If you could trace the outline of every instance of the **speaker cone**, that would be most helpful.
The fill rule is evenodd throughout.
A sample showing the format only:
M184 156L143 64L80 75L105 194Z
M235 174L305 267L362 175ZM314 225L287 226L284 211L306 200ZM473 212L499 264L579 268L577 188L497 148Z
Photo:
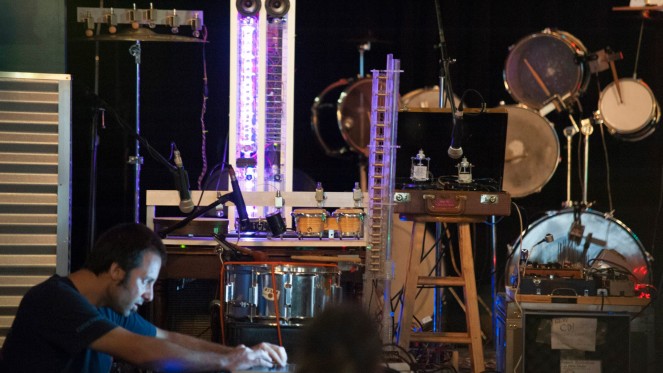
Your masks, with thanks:
M266 0L266 10L269 16L276 17L282 17L286 15L289 10L290 5L288 0Z
M261 5L260 0L237 0L236 5L238 12L244 16L251 16L255 15L259 12Z

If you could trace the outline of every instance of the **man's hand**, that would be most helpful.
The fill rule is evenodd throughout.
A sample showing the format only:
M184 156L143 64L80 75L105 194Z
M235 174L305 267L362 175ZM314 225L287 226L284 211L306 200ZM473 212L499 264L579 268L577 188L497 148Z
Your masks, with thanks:
M284 366L287 364L287 354L285 350L282 346L279 346L264 342L259 344L252 347L253 351L263 351L267 353L273 365Z
M239 345L231 352L227 355L228 363L228 367L232 370L241 369L245 369L257 366L268 367L272 367L276 365L281 366L285 366L287 363L287 356L285 348L264 342L249 348L243 345Z

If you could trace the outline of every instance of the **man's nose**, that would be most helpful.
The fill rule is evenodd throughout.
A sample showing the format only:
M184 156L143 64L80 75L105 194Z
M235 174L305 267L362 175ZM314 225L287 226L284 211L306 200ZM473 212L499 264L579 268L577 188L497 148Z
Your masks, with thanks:
M150 302L152 301L154 296L153 286L151 283L146 289L142 296L143 298L146 302Z

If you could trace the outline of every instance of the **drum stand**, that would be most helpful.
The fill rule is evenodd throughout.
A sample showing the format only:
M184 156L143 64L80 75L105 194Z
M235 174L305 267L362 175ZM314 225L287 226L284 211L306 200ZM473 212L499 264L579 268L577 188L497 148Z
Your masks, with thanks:
M566 192L566 200L563 204L563 208L568 208L572 207L573 203L571 199L571 190L572 168L572 137L580 131L574 120L573 122L572 120L573 126L568 126L564 128L563 133L566 138L567 144L567 169ZM569 117L573 120L572 116Z
M133 156L129 156L128 163L134 165L135 172L134 179L135 184L134 193L134 204L133 209L135 222L140 222L140 178L141 166L143 163L143 159L140 155L140 143L137 138L135 141L135 148ZM142 53L140 40L136 40L135 44L129 48L129 52L134 58L136 67L135 96L135 131L138 136L140 136L140 75L141 53Z

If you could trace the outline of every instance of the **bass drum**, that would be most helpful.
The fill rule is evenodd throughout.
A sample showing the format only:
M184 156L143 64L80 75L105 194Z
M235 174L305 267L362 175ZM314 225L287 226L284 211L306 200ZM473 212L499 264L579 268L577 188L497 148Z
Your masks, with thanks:
M400 104L400 109L427 108L439 108L439 98L440 92L438 86L427 88L422 88L411 91L401 97ZM454 101L457 107L460 101L458 97L454 95ZM450 108L449 100L445 100L445 108Z
M528 263L574 265L578 264L583 267L612 265L632 273L638 283L651 284L651 269L646 251L636 235L620 221L596 211L590 209L580 212L576 217L573 209L567 209L556 212L551 212L545 217L535 222L529 226L522 237L522 244L519 236L515 241L512 248L513 254L508 261L505 274L506 286L512 287L517 285L518 267L522 250L528 250ZM549 234L553 235L553 241L538 243ZM600 256L610 258L610 263L595 259ZM577 221L579 229L573 227ZM582 255L586 249L586 256Z
M660 120L660 109L657 101L651 90L646 84L639 80L627 78L618 79L619 87L612 81L601 93L599 100L599 110L601 118L611 134L618 138L628 141L638 141L652 134Z
M524 197L540 191L552 177L558 165L560 157L560 147L558 137L554 129L554 125L535 111L523 106L518 105L514 106L504 106L508 114L503 183L503 190L507 191L514 198Z
M311 127L319 143L327 155L335 157L349 156L353 153L358 153L368 157L368 147L370 140L370 122L372 91L372 79L368 78L356 79L341 79L326 87L314 100L312 107Z
M546 29L541 32L527 36L511 47L506 61L503 75L506 89L515 101L538 110L543 108L552 95L558 94L560 98L571 97L576 97L585 91L589 82L590 76L587 65L583 58L587 55L587 50L581 42L568 32ZM541 85L542 82L549 92L545 92ZM541 78L541 82L537 81L537 76Z

